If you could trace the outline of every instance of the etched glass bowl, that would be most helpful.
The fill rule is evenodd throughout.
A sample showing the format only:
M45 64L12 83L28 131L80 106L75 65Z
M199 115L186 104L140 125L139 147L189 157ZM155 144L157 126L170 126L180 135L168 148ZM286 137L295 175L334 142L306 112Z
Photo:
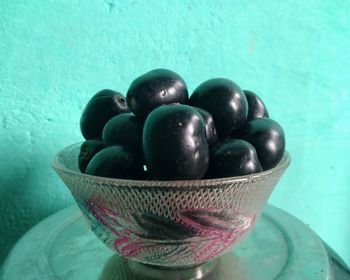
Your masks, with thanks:
M278 165L272 169L252 175L218 179L179 181L143 181L105 178L83 174L78 169L78 156L81 142L65 148L57 154L52 163L53 167L70 190L83 215L86 219L95 235L108 246L124 257L147 264L171 267L180 267L200 264L223 253L240 240L254 225L261 214L274 187L290 163L290 156L286 151L284 157Z

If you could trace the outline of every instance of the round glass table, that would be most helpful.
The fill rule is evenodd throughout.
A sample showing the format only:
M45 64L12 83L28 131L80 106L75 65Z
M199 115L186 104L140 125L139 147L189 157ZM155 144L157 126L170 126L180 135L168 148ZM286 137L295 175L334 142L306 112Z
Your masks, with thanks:
M262 216L252 231L237 245L228 253L199 266L181 269L163 269L130 261L116 255L94 236L76 206L72 206L49 217L34 227L22 237L9 254L0 271L0 279L5 280L55 279L76 280L135 280L162 279L173 280L177 279L248 280L265 280L278 279L301 280L305 279L316 280L334 279L339 280L350 280L350 270L337 254L328 246L307 226L291 215L273 206L267 206Z

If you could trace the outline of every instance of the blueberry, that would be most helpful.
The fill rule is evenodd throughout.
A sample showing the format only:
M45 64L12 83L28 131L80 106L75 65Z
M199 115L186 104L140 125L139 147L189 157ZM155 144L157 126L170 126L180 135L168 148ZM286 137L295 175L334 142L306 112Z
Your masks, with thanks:
M248 105L248 113L247 120L252 120L257 118L261 118L265 117L268 118L269 116L267 109L264 103L260 97L256 94L253 92L248 90L244 90L245 95L247 99Z
M210 162L208 172L206 176L208 178L218 178L238 176L251 174L261 172L262 168L258 159L257 154L255 148L251 144L246 141L238 139L231 139L218 143L214 145L210 152Z
M165 69L155 69L140 76L132 82L127 93L127 102L130 109L136 116L144 118L155 108L162 105L176 103L186 103L188 99L188 91L184 80L175 72Z
M120 93L109 89L105 89L100 91L93 96L88 103L85 108L82 114L80 121L80 125L81 131L85 139L89 140L92 139L102 139L102 131L104 126L110 118L121 113L129 112L127 105L126 98Z
M219 78L215 78L204 82L197 87L189 99L189 104L193 106L201 108L209 112L213 116L216 128L219 136L226 136L243 125L246 120L248 112L248 106L246 98L239 86L229 79Z
M200 114L192 107L185 105L165 105L157 108L150 113L145 122L143 134L143 149L147 167L153 179L164 180L182 180L199 179L203 178L207 170L209 161L209 153L204 121Z

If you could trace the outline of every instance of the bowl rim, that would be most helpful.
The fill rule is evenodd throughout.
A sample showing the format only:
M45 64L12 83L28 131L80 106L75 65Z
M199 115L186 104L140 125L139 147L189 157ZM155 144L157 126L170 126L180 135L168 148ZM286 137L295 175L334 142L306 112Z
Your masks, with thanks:
M291 157L288 151L285 150L283 157L276 166L268 170L257 173L246 175L230 177L216 178L211 179L189 180L144 180L124 179L103 177L85 174L68 168L59 162L59 158L62 157L62 152L63 152L69 149L76 149L80 147L83 141L68 145L57 152L51 162L51 165L56 172L63 173L80 177L90 181L93 180L101 183L113 185L122 185L145 188L150 187L195 187L208 186L220 184L225 184L241 182L265 177L273 173L277 173L282 170L283 171L287 169L291 161Z

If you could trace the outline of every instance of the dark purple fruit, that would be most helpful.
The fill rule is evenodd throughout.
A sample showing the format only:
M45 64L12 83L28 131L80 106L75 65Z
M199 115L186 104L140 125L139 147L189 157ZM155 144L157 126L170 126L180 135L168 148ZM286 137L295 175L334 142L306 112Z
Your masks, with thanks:
M86 169L86 174L104 177L126 179L142 179L144 175L143 165L142 158L139 153L134 151L130 148L118 145L114 145L106 148L97 153L91 160L88 165Z
M263 170L258 159L257 154L255 148L251 144L246 141L238 139L230 139L223 142L217 143L212 149L210 153L210 162L208 172L206 176L208 178L218 178L238 176L247 175L260 172Z
M206 134L208 142L209 145L213 145L216 141L217 143L218 138L214 122L213 118L210 113L200 108L196 107L194 107L201 115L203 119L205 124Z
M85 108L82 114L80 121L80 125L81 131L85 139L89 140L92 139L102 139L102 131L104 126L107 122L112 117L121 113L129 112L127 105L126 99L121 93L111 90L106 89L100 91L93 96L88 103Z
M105 147L104 143L102 141L96 140L87 140L81 145L80 152L78 158L78 164L80 171L84 173L88 164L94 155Z
M259 118L247 122L237 134L238 135L233 135L233 138L240 138L245 140L252 144L255 148L260 162L263 169L267 170L277 165L282 158L284 153L285 147L285 135L282 127L275 121L271 119L267 118Z
M206 137L205 124L200 114L192 107L185 105L165 105L157 108L150 113L145 122L143 134L143 149L147 167L153 179L162 180L179 180L202 179L208 169L209 157L208 143Z
M188 99L188 92L187 87L183 79L175 72L165 69L155 69L140 76L132 82L127 93L127 102L130 109L136 116L144 118L154 109L159 106L166 104L179 103L186 103Z
M106 124L103 130L102 137L103 141L107 146L116 145L128 146L132 149L142 151L142 139L143 125L143 121L131 113L125 113L112 117Z
M226 136L243 125L246 120L248 112L248 106L246 98L239 86L229 79L220 78L216 78L204 82L196 88L189 100L189 104L193 106L199 107L209 112L213 116L216 128L219 136Z
M248 113L247 120L252 120L257 118L261 118L265 117L268 118L269 116L267 109L264 103L260 97L253 92L248 90L243 90L246 96L248 104Z

